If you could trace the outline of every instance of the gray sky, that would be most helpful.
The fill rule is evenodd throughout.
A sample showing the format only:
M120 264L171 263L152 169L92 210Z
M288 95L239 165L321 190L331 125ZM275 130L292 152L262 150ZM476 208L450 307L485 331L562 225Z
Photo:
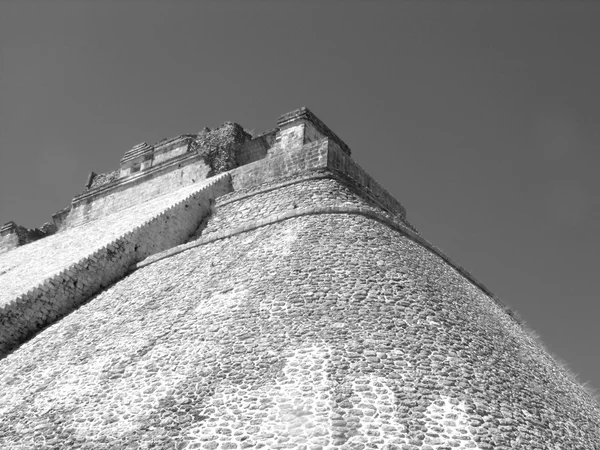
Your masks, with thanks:
M354 159L406 206L409 218L422 234L475 276L526 319L554 354L565 360L582 381L600 389L598 273L600 249L600 184L598 180L600 132L600 2L351 1L195 1L0 1L0 224L12 220L28 227L38 227L80 192L89 172L115 170L124 152L133 146L234 121L257 132L275 127L278 116L305 104L352 148Z

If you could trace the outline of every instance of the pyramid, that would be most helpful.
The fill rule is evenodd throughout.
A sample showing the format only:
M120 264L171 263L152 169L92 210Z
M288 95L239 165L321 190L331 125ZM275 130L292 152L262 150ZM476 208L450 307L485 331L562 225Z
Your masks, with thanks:
M275 129L254 137L234 123L150 144L140 143L125 153L117 171L90 175L81 194L53 217L53 222L33 231L9 222L0 231L0 449L399 449L406 450L499 449L600 450L600 408L596 400L546 351L515 315L469 273L430 243L408 221L404 207L351 159L351 149L307 108L281 115Z

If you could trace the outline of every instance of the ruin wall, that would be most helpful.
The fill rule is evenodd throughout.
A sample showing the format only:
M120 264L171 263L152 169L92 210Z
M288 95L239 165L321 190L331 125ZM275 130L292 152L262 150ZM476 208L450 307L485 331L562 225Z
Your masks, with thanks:
M74 198L69 212L63 222L63 229L71 228L115 212L152 199L184 187L205 180L210 169L199 155L185 155L166 164L148 172L140 172L129 176L125 181L119 180L101 187L100 189L83 194Z

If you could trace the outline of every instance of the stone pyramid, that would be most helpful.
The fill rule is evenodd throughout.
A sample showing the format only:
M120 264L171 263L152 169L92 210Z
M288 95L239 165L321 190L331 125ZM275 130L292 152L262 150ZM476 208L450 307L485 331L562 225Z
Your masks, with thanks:
M509 310L472 276L427 241L408 223L404 208L352 160L349 147L305 107L282 116L275 129L253 138L235 123L150 144L142 143L125 153L118 170L105 174L91 174L82 193L53 217L53 223L31 231L11 222L0 229L0 420L0 449L399 449L406 450L497 449L579 450L600 449L600 408L595 400L544 349Z

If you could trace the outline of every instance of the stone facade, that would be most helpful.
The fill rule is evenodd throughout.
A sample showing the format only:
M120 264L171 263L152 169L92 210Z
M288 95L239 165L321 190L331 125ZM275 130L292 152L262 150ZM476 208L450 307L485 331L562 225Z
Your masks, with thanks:
M436 450L463 449L600 449L600 409L598 403L544 349L504 305L466 271L423 238L407 220L405 209L350 158L350 148L304 107L281 117L278 129L252 139L240 127L232 124L156 144L136 146L124 156L118 177L96 184L92 175L85 190L61 216L63 221L58 233L8 251L0 257L0 447L15 449L135 449L140 448L183 449L367 449Z

